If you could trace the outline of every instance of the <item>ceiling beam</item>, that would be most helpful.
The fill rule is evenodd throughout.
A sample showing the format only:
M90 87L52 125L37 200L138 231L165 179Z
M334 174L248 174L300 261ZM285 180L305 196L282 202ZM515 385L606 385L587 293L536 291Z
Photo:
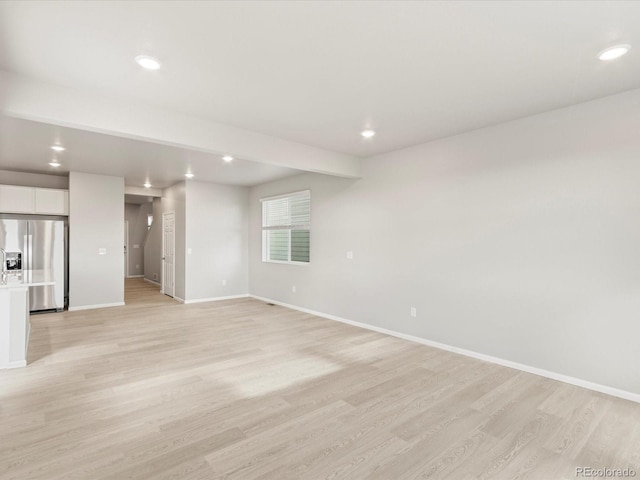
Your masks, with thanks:
M167 145L222 155L229 154L241 159L307 171L349 178L359 178L361 165L359 158L218 123L166 109L89 94L75 89L35 81L0 70L0 108L3 114L13 117Z
M125 194L143 196L158 197L162 197L162 190L154 188L145 188L125 185Z

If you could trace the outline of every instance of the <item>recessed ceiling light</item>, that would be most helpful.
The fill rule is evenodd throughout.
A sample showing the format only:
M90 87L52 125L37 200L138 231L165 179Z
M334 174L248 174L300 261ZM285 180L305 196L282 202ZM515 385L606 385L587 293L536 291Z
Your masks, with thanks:
M61 164L55 159L53 159L50 163L49 161L49 165L53 167L59 167Z
M149 188L153 185L149 184L151 183L147 181L147 182L144 183L144 187L147 188Z
M190 179L194 177L194 174L189 172L190 173L186 173L185 176L185 177Z
M598 54L598 58L603 61L608 61L613 60L619 58L624 55L630 50L631 46L627 44L622 44L620 45L612 46L602 51Z
M142 67L149 70L157 70L162 66L158 59L147 55L139 55L135 57L135 61Z
M366 129L361 132L361 135L365 138L372 138L376 133L375 131L370 129Z
M224 161L228 163L232 161L233 161L234 158L233 157L229 155L226 155L222 157Z
M61 152L66 150L65 147L64 147L60 145L54 145L50 147L53 150L57 152Z

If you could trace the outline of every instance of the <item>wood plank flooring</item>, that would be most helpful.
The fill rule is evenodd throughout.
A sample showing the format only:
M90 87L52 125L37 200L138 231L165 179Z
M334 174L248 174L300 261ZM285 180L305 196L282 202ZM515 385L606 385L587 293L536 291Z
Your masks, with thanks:
M33 316L28 368L0 371L0 480L68 479L93 480L149 479L306 480L521 479L548 480L576 479L576 467L633 468L640 477L640 405L555 381L249 299L182 305L159 293L157 288L141 279L127 279L126 307Z

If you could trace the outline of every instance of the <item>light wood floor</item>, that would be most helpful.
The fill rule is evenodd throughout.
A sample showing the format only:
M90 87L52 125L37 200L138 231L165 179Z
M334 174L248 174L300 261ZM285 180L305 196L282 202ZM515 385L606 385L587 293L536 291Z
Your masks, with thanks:
M138 279L127 281L127 307L33 316L28 368L0 371L0 479L110 479L348 480L456 479L576 479L575 467L635 468L640 478L640 405L569 385L249 299L182 305L160 295L155 287Z

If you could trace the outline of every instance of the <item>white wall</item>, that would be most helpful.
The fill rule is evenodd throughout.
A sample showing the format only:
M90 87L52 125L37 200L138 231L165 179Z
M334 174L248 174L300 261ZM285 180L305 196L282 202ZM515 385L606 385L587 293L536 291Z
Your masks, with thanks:
M248 188L189 181L186 185L186 300L188 301L248 294Z
M257 295L619 389L640 394L640 316L640 134L640 90L401 150L364 161L362 180L344 180L307 173L250 189L250 293ZM311 265L305 267L262 263L259 198L306 188L312 191ZM411 307L417 307L417 319L408 315ZM346 260L346 251L354 251L354 260Z
M163 213L174 212L175 246L174 258L175 266L175 296L179 299L185 300L185 269L186 251L185 247L186 227L186 186L184 181L176 184L163 190L163 195L161 201ZM162 216L158 219L161 231L162 231Z
M68 189L69 181L68 176L51 175L9 171L5 170L0 170L0 184L44 188Z
M70 309L105 305L122 304L124 300L124 259L123 255L124 235L124 178L74 172L69 174L69 299ZM106 248L106 255L99 255L99 248Z
M144 278L160 283L161 279L162 258L162 206L160 198L154 198L152 205L153 222L146 239L144 247Z

